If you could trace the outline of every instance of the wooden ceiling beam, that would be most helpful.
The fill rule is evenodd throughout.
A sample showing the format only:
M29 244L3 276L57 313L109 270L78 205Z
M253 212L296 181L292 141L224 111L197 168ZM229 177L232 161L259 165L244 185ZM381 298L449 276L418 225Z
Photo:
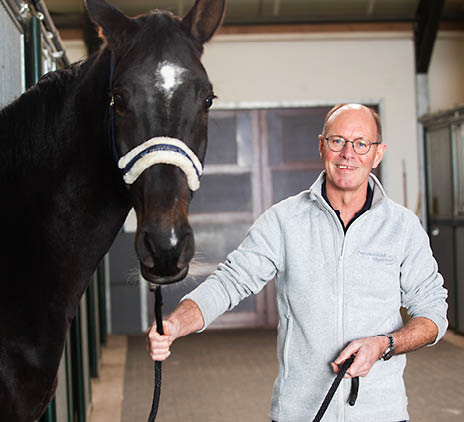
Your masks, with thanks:
M415 51L416 59L416 73L427 73L429 67L434 44L439 27L440 21L443 11L445 0L421 0L416 11L414 26Z
M303 24L273 25L226 25L219 29L218 34L292 34L335 32L333 33L350 32L409 32L412 36L414 28L413 23L404 22L406 23L380 23L376 24L372 23L350 24L319 24L315 25ZM82 28L62 28L59 30L60 36L63 40L75 40L83 38L83 32ZM456 31L464 31L464 22L440 22L439 30Z
M367 22L365 23L337 23L315 24L274 24L252 25L224 25L219 29L218 34L265 34L288 33L313 33L336 32L392 32L396 31L413 33L413 22L381 22L377 23Z

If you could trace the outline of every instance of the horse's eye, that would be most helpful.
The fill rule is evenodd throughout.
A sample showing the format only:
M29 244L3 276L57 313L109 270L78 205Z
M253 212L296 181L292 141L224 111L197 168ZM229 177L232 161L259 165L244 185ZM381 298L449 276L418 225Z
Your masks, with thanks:
M205 108L205 110L208 110L213 104L213 100L218 97L214 96L216 95L211 95L207 97L204 104Z
M119 94L114 94L113 96L114 104L117 106L122 106L123 104L123 99L121 95Z

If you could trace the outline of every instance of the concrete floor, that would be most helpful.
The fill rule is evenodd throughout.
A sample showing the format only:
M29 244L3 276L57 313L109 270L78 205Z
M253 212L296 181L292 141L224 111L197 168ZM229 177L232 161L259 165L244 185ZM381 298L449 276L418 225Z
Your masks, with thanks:
M273 379L277 369L275 361L275 333L271 330L258 331L252 330L212 331L178 340L172 355L165 363L163 369L163 385L160 408L157 420L164 422L190 421L195 422L225 422L242 420L246 422L266 422ZM146 356L143 337L110 336L103 352L100 379L92 381L93 407L90 422L131 422L146 421L149 413L153 384L153 365ZM464 337L449 332L437 346L419 350L408 355L408 365L405 376L408 394L411 422L464 422ZM127 360L128 350L131 357ZM250 357L249 350L254 350ZM245 347L247 358L245 362Z
M92 403L92 410L89 422L121 422L125 368L126 364L127 350L127 337L123 336L108 336L107 344L102 350L102 360L99 379L91 379Z

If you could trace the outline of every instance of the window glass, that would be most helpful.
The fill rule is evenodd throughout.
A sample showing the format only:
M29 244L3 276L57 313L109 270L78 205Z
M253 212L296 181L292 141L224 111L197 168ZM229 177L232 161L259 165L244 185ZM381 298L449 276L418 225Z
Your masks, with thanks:
M269 165L277 165L285 163L319 160L318 141L318 136L321 132L325 116L330 107L313 107L315 108L297 109L287 109L269 110L267 114L267 119L269 142Z
M223 113L212 113L211 111L208 122L208 146L205 161L205 165L212 164L234 164L237 162L236 121L236 116L235 112Z
M429 209L432 217L450 217L453 213L452 207L451 158L450 136L448 127L434 129L429 129L427 133L427 142L428 146L427 150L429 166Z
M287 171L283 172L279 171L274 171L272 174L273 196L273 204L288 197L299 193L304 190L307 190L314 182L320 174L320 170L306 170L302 171Z
M456 179L456 213L460 216L464 216L464 122L453 127L453 130L455 135L456 155L455 159Z
M251 191L251 182L249 173L242 174L206 174L201 177L201 188L195 193L190 206L190 213L208 213L231 212L238 212L251 211L252 206Z

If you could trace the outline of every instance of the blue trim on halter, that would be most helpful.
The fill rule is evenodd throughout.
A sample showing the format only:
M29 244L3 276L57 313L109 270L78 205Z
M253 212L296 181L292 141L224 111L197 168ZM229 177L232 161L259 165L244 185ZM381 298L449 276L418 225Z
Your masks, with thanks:
M189 159L193 166L199 180L201 175L200 170L199 170L189 155L181 148L177 146L169 144L157 144L148 147L144 150L139 153L133 158L129 162L124 168L123 173L124 175L128 173L137 161L144 156L150 153L158 151L170 151L182 154Z
M112 90L113 85L114 65L114 55L111 51L110 64L109 87L109 97L110 101L109 108L109 140L114 159L117 165L119 157L117 150L115 138L115 123L114 125L115 118L114 113L115 115L114 106L114 98Z

